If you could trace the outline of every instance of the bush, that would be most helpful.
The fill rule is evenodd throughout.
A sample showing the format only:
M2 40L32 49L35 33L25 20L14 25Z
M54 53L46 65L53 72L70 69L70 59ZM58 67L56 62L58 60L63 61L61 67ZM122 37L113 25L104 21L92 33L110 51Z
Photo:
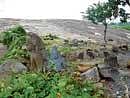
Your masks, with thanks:
M19 39L23 37L24 36L26 36L26 32L21 26L17 26L13 28L11 28L8 30L4 32L2 32L3 34L3 42L2 40L3 44L7 45L8 48L16 39ZM22 41L24 41L23 39ZM21 44L20 43L20 45L21 45Z
M71 74L62 73L50 72L45 74L39 73L26 73L12 76L12 77L8 79L3 82L2 80L0 83L0 98L101 98L102 92L102 90L98 89L95 87L94 87L93 83L85 81L80 81L71 76L69 75Z
M1 63L8 59L16 59L16 58L28 56L28 55L27 51L23 50L22 48L23 46L26 42L26 36L27 38L26 33L26 32L21 26L17 26L13 28L10 28L10 29L6 31L1 33L1 39L2 37L1 42L8 47L8 51L7 52L4 56L4 57L0 59L0 63Z

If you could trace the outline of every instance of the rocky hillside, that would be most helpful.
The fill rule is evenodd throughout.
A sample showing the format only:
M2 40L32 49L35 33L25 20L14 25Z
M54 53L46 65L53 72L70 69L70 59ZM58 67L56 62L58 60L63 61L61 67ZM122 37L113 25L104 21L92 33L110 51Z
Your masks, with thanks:
M96 25L91 23L87 21L80 20L64 19L50 19L34 20L16 19L7 18L3 18L1 19L0 20L0 31L2 31L12 26L19 24L23 26L27 31L36 33L41 36L42 35L47 34L45 33L50 33L55 34L65 39L69 38L70 39L75 39L75 38L79 39L88 40L92 39L94 41L103 41L103 33L104 27L101 25ZM113 29L109 27L108 31L107 32L107 39L112 39L117 41L121 40L122 41L124 40L129 42L130 40L129 36L130 31Z

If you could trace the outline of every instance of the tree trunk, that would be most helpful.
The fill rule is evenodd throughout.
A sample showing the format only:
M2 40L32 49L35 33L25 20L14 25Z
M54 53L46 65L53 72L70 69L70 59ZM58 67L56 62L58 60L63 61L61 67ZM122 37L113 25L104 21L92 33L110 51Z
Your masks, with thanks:
M106 37L107 25L107 23L105 23L104 26L105 26L104 33L104 38L105 44L107 42Z

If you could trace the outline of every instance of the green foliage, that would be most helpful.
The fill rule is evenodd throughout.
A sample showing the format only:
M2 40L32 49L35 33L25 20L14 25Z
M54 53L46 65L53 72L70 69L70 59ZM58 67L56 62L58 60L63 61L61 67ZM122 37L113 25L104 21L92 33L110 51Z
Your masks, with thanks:
M49 34L45 36L43 36L43 40L52 40L57 39L59 38L55 35Z
M118 6L123 6L130 5L130 4L129 0L108 0L107 4L108 3L110 7L111 9L112 7L112 12L114 17L117 18L119 16L120 17L120 21L123 23L126 23L128 18L128 14L124 8L123 7L121 8Z
M10 45L11 44L17 39L19 39L19 37L22 37L26 35L26 33L24 29L20 26L15 26L17 27L11 28L8 30L4 32L2 32L3 34L2 38L3 36L3 42L2 40L3 44L7 45L8 48Z
M83 14L83 18L91 20L92 22L97 24L98 23L106 24L106 20L110 20L113 18L111 17L117 18L118 16L120 17L120 21L124 23L125 22L127 22L128 16L128 12L127 14L124 8L119 8L119 4L120 6L124 6L128 4L129 3L124 2L126 1L114 0L108 0L107 2L101 3L100 2L97 4L95 4L89 7L86 11L87 12L83 12L84 16Z
M89 19L90 20L94 23L96 24L101 23L106 24L106 20L109 19L111 19L112 15L112 11L111 6L110 8L108 3L100 3L100 2L97 4L93 4L95 5L90 6L84 14L85 14L84 17L85 18Z
M124 23L126 24L121 24L117 25L119 24L116 25L112 25L113 28L117 29L121 29L130 30L130 24L128 23Z
M106 34L108 22L107 22L109 19L110 21L113 15L113 10L111 5L109 4L111 3L106 2L108 3L100 3L100 2L97 4L95 4L88 8L86 12L85 11L84 15L85 13L84 18L86 18L90 20L94 23L97 24L101 23L105 26L104 33L104 40L106 43Z
M102 3L98 2L98 4L95 4L89 7L86 11L87 12L83 12L84 16L83 14L83 18L90 20L94 23L96 24L100 24L100 23L104 25L105 26L104 33L104 40L106 43L106 33L107 29L108 21L111 21L113 17L116 18L119 16L120 16L120 21L123 23L127 22L128 16L128 15L125 10L126 9L120 8L117 6L120 5L124 6L127 4L124 2L120 2L120 0L109 0L106 2Z
M103 90L95 88L92 82L84 81L80 81L71 76L70 74L64 73L63 73L50 72L45 74L39 73L26 73L15 75L8 79L0 82L0 98L101 98L102 93L103 95ZM58 97L59 96L61 97Z
M63 54L72 53L70 52L77 50L72 47L68 45L65 45L58 48L58 50Z
M17 26L13 28L11 28L8 30L4 32L2 32L1 37L2 38L1 42L8 47L8 51L7 52L4 56L4 57L0 59L0 63L1 63L6 60L9 59L13 59L11 58L15 59L19 57L23 57L28 55L27 51L26 51L22 49L23 45L25 45L26 41L26 32L21 26Z

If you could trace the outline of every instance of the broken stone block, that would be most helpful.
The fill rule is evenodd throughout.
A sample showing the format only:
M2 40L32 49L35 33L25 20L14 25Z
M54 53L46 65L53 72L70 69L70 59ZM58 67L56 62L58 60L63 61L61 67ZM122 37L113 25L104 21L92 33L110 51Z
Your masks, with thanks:
M87 80L90 80L95 82L99 82L100 80L99 72L98 71L97 67L93 67L95 68L92 68L81 74L81 77Z

